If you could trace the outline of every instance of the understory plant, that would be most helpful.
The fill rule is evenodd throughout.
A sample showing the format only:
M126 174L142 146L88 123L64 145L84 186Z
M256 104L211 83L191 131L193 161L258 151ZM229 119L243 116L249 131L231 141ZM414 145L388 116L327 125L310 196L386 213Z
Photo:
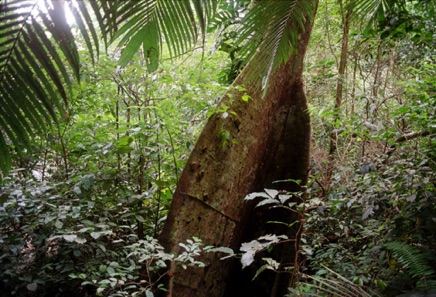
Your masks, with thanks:
M258 259L264 263L258 266L255 277L266 270L270 270L282 273L298 274L297 286L290 288L290 296L377 296L396 296L406 291L415 290L434 291L436 278L435 274L436 226L436 196L433 152L431 142L422 141L414 150L406 149L410 144L401 143L395 156L383 155L378 159L355 168L347 177L348 182L336 187L325 197L316 176L312 178L305 193L306 199L299 202L287 203L296 193L266 189L265 191L248 195L247 200L260 199L256 207L286 208L291 212L299 212L302 218L287 226L298 225L301 232L300 244L296 248L297 265L284 265L269 255L276 245L297 240L281 234L266 234L241 246L241 261L243 267L251 265ZM270 224L281 224L272 220Z
M2 203L0 220L1 278L0 288L3 293L13 296L85 296L89 295L106 296L152 296L159 288L160 280L168 270L168 262L173 262L184 267L205 265L195 259L203 250L202 241L195 237L182 244L183 251L180 255L167 254L154 237L146 234L142 239L138 239L138 222L152 225L154 220L145 216L142 210L135 207L137 200L148 198L132 195L104 196L97 193L95 184L89 186L88 195L78 194L77 186L69 183L40 183L29 180L22 184L12 180L3 186L1 193ZM153 234L153 226L146 233Z

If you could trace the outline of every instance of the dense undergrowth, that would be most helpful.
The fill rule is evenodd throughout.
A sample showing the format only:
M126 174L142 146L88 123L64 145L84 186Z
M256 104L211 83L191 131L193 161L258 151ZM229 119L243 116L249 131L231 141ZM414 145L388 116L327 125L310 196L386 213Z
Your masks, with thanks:
M165 219L166 212L183 166L205 120L226 88L225 84L239 62L233 51L230 61L223 52L206 53L206 58L198 51L181 61L165 61L156 73L150 74L145 71L139 56L124 69L118 67L114 57L102 56L98 65L84 64L81 85L74 86L75 96L63 122L55 126L45 138L37 138L25 153L14 157L14 171L5 179L0 189L0 291L7 296L151 296L164 287L161 281L166 272L166 260L173 260L182 265L203 265L194 257L205 251L198 237L181 244L185 251L182 255L167 254L156 240ZM346 99L338 116L332 105L337 75L335 56L339 47L340 32L330 29L339 19L324 6L306 62L306 90L309 98L313 135L311 172L312 180L305 199L304 216L300 250L299 282L290 292L290 296L341 295L331 287L343 288L342 294L396 296L409 290L436 290L436 259L435 118L436 70L434 52L423 42L415 44L404 39L381 39L380 34L362 36L356 23L350 53L352 57L347 75ZM327 169L329 132L333 129L338 135L335 168L332 179L327 185L323 178ZM231 25L222 41L231 47ZM270 260L265 269L276 269ZM224 248L220 252L232 253Z

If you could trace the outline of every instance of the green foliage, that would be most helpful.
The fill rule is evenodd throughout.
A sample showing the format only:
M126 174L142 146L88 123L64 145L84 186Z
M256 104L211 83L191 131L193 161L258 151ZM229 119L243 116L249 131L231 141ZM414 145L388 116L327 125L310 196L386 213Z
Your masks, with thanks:
M270 76L273 70L283 63L287 61L291 55L297 51L297 43L298 39L297 32L305 32L305 24L307 20L311 21L314 17L312 7L317 3L314 1L295 1L258 1L250 11L245 16L241 21L244 25L238 34L238 38L235 45L237 47L241 45L240 57L246 57L246 61L252 61L247 71L247 78L253 80L257 85L260 81L262 90L268 85ZM288 27L289 22L295 25L293 27ZM255 32L256 34L254 38L252 37Z
M13 143L13 148L20 152L29 146L29 140L35 131L42 137L46 131L45 125L59 118L59 114L65 115L71 96L72 76L77 80L81 79L77 36L73 34L65 16L63 4L56 1L45 11L41 8L36 15L38 1L17 0L12 2L4 1L1 5L1 16L5 23L0 34L0 43L7 47L0 55L1 77L0 97L2 100L0 146L1 151L0 170L4 176L11 167L9 142ZM191 50L201 36L204 49L206 31L209 23L213 21L218 7L225 10L231 7L220 6L220 1L151 1L145 0L133 2L125 1L106 1L92 2L88 5L82 1L67 1L76 21L78 30L82 35L83 41L93 61L99 56L99 38L103 39L106 48L117 39L123 49L119 62L121 66L127 66L141 48L145 68L150 72L157 70L159 60L162 56L164 41L167 46L171 57L179 56ZM263 81L264 88L272 70L288 58L292 48L296 47L297 31L283 30L291 20L301 29L306 18L313 18L309 13L312 1L298 1L266 3L262 1L247 14L243 22L240 44L244 43L244 58L250 59L254 55L255 62L250 73L254 73L255 82ZM259 54L255 56L258 40L246 38L254 33L269 37L261 43ZM63 59L68 60L68 66L64 66ZM21 88L14 87L17 83L21 84Z
M140 3L124 2L118 10L122 13L117 17L121 20L130 19L124 23L116 33L114 39L121 38L119 45L126 44L119 62L122 67L126 66L141 46L147 65L148 71L153 71L157 69L158 62L161 56L163 38L168 45L172 56L179 56L190 50L199 36L199 30L204 36L209 19L212 18L220 1L143 1Z
M111 13L116 6L118 2L112 1L91 2L90 6L94 12L97 20L96 25L89 14L89 8L84 1L76 1L76 5L72 5L68 0L67 5L58 1L46 2L35 0L31 1L24 0L2 1L0 5L0 19L3 25L0 34L0 43L2 47L0 58L0 99L2 103L0 111L0 151L0 179L7 174L11 167L11 149L21 153L31 145L30 140L35 132L39 137L43 137L47 130L46 126L51 124L64 116L67 111L72 92L72 82L80 80L80 60L78 46L76 39L66 19L65 7L69 5L87 49L93 61L97 58L94 53L99 54L99 43L98 30L104 33L101 38L106 45L107 36L112 36L114 22L111 18Z
M0 16L3 25L0 34L0 42L5 48L0 55L0 99L2 103L0 111L0 172L0 178L8 173L11 167L10 146L20 153L30 145L30 140L35 132L41 137L46 133L46 125L66 116L72 96L72 85L74 78L79 82L81 64L78 48L78 34L74 35L66 19L64 4L69 6L75 19L77 28L93 62L99 57L99 42L102 38L107 49L108 36L112 41L120 37L120 45L127 43L121 57L120 64L126 67L141 45L146 68L150 71L156 70L162 54L163 35L173 57L182 54L191 49L201 32L204 36L209 19L213 17L218 1L141 1L141 3L121 1L92 1L87 5L85 1L47 2L47 7L39 6L43 1L15 0L17 1L3 1L0 5Z
M66 20L62 3L53 2L53 9L49 8L47 14L42 8L35 18L32 13L36 6L37 0L33 3L23 0L17 0L11 3L5 1L1 6L2 18L7 22L0 33L1 43L9 47L2 54L0 63L2 70L0 94L4 102L0 111L2 116L0 140L1 155L0 166L3 175L7 174L11 166L11 158L8 146L10 141L18 152L28 147L30 136L36 131L40 137L44 135L46 124L59 118L58 113L64 116L71 97L72 76L80 80L80 62L78 52L78 41ZM99 54L99 39L103 39L105 48L117 40L122 50L119 64L126 67L141 48L145 68L150 72L157 70L159 60L162 56L164 42L167 46L171 57L179 56L191 50L201 36L203 49L206 39L205 35L210 22L214 28L221 17L214 18L219 7L221 16L238 12L239 8L247 6L247 1L231 2L222 6L220 1L155 1L144 0L137 2L104 0L87 4L81 0L76 2L67 1L76 21L77 28L93 61L97 59ZM306 19L312 19L311 11L312 1L277 1L272 3L261 1L244 16L238 35L244 61L234 60L230 70L232 78L250 59L254 61L248 72L256 84L266 86L271 71L287 60L297 44L297 31L285 29L290 21L302 30ZM247 38L254 34L265 37L258 45L260 39ZM70 63L67 68L61 60L65 59ZM17 81L23 88L13 88ZM234 49L239 50L240 45L234 45ZM50 32L51 36L47 35L45 31Z
M414 278L419 279L418 288L427 290L436 289L436 275L434 269L430 266L429 261L434 260L434 256L431 251L424 252L415 247L406 244L401 242L388 242L383 246L391 252L400 265Z
M163 63L159 71L153 74L143 72L146 62L137 62L121 69L111 54L101 55L98 64L93 64L91 57L82 52L81 84L72 86L72 99L65 120L49 131L46 141L33 141L27 152L14 158L14 166L22 168L7 177L0 191L0 207L1 291L18 296L51 296L96 294L100 296L121 296L150 295L161 289L161 279L168 270L167 259L183 266L204 265L196 258L204 249L198 238L181 243L184 251L179 255L166 254L155 238L160 231L181 169L210 108L225 88L214 82L219 64L216 60L204 60L201 65L202 52L197 52L187 58L187 64L205 66L203 73L198 73L198 68Z
M94 292L99 296L134 296L144 294L151 294L157 290L160 279L168 270L168 261L172 261L185 268L189 266L203 266L204 264L195 259L203 250L201 242L198 238L180 244L184 250L180 255L166 254L155 238L147 235L142 239L138 239L137 229L139 221L152 224L151 216L146 216L144 210L135 207L136 202L144 197L127 194L123 197L120 190L117 196L105 196L94 189L88 189L89 196L79 193L78 187L71 183L60 183L50 186L28 181L23 187L16 183L10 183L1 190L2 197L7 197L2 205L0 221L1 225L0 244L2 255L0 259L2 292L18 296L40 295L60 296L71 295L80 296ZM95 183L90 188L96 188Z
M166 254L155 238L161 229L180 172L206 118L215 113L223 118L239 116L230 108L232 98L215 108L218 98L226 89L216 81L230 83L251 56L249 74L259 86L268 82L269 74L293 53L298 39L294 31L282 30L287 22L294 22L301 30L312 1L261 1L250 11L245 10L250 1L90 1L78 1L70 7L76 19L71 31L62 16L62 7L53 2L53 10L38 17L31 13L32 2L17 0L1 4L0 57L0 168L5 179L0 192L0 292L18 296L97 295L106 296L151 296L163 287L161 281L168 268L167 260L176 262L184 267L205 265L198 260L198 254L210 251L224 253L224 258L237 256L231 249L204 247L197 237L180 244L181 255ZM434 151L436 72L434 57L434 4L427 1L363 1L353 1L358 13L364 11L376 26L369 27L359 19L352 24L347 70L344 79L344 100L342 110L333 107L341 39L341 10L333 0L320 3L311 45L306 60L306 86L312 118L313 144L312 178L305 193L285 193L270 189L248 195L247 200L262 198L256 207L284 208L303 217L285 226L302 228L298 266L283 265L268 254L276 246L296 239L279 234L266 234L242 245L240 256L244 267L263 257L254 278L267 270L298 274L299 282L292 294L324 296L329 295L366 296L375 290L388 297L416 288L434 288L434 257L430 252L436 250L435 155ZM338 134L335 171L328 189L322 179L328 158L326 151L331 131ZM159 58L174 57L192 49L201 38L201 50L193 50L178 67ZM208 48L207 27L211 33L219 27L217 52ZM224 146L238 144L223 128L219 136ZM250 104L252 97L244 93L241 99ZM100 39L104 42L107 53L99 48ZM112 42L118 42L119 48L106 47ZM304 196L304 202L289 202ZM69 76L81 81L79 86ZM45 123L56 122L49 129ZM15 167L10 176L4 174ZM236 90L246 92L240 85ZM36 130L38 137L30 137Z
M395 265L394 259L386 249L385 244L394 241L419 250L427 265L434 267L434 259L430 251L436 250L435 231L435 176L434 133L435 107L434 50L423 42L409 42L414 33L404 31L405 35L380 39L381 32L362 38L362 23L352 25L353 37L349 39L349 62L344 83L343 105L337 116L333 105L337 80L338 57L341 46L340 31L336 31L340 20L333 2L320 3L316 25L320 26L312 32L314 46L307 53L306 83L312 119L313 143L311 170L317 181L308 190L308 201L315 201L313 207L306 213L301 247L303 276L294 292L303 296L314 294L328 296L328 291L311 287L312 277L324 278L325 270L319 267L325 266L367 292L372 289L384 296L395 296L416 288L432 288L433 277L428 278L423 270L419 276L413 277L408 269L399 264ZM323 179L328 161L328 142L331 130L338 135L337 145L338 149L334 154L336 162L332 182L327 189ZM408 2L407 10L421 16L426 28L434 26L433 18L424 16L419 7ZM417 29L422 36L426 30Z
M74 74L78 77L79 60L76 45L71 42L73 37L66 25L63 9L58 2L54 2L52 6L44 16L44 24L38 23L33 11L41 10L31 2L21 1L10 2L4 0L0 5L0 15L1 23L4 24L0 33L0 42L2 46L0 57L0 86L1 94L0 123L1 127L0 136L0 147L2 151L0 159L0 169L4 176L11 167L9 146L13 145L18 151L22 151L34 131L42 134L45 129L44 123L52 118L56 118L55 109L60 108L61 100L67 100L67 90L64 85L69 85L70 79L63 61L65 59L69 66L74 70ZM28 57L30 62L26 64L22 56ZM53 37L50 42L47 36L47 32ZM45 69L40 69L43 64ZM57 44L57 50L53 44ZM38 81L33 77L39 77ZM69 46L70 50L66 51Z
M222 69L219 76L219 81L224 84L230 85L235 79L245 65L244 60L239 54L241 47L236 44L238 33L238 26L240 26L243 15L248 12L247 7L248 3L244 3L244 1L227 1L221 3L220 9L219 9L208 30L210 32L218 31L216 38L216 49L226 53L229 55L230 61Z

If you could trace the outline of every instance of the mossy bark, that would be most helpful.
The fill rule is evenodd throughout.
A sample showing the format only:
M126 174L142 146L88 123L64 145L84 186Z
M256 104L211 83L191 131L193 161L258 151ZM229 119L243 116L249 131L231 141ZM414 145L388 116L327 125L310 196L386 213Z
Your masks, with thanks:
M244 85L253 99L248 102L241 100L243 93L235 91L223 97L220 103L226 103L235 114L229 113L227 118L218 113L213 115L206 124L183 171L171 205L165 225L159 240L169 252L178 253L182 251L178 244L194 236L201 238L206 245L225 246L238 251L241 243L265 230L263 222L260 227L255 220L253 204L243 200L247 194L272 186L271 182L278 179L301 179L304 183L307 177L310 143L310 123L302 81L303 62L312 24L308 21L305 32L300 33L297 53L273 73L265 96L259 91L254 91L244 84L244 71L235 82L234 85ZM252 275L248 276L241 272L241 267L237 260L232 259L220 261L220 254L206 253L199 259L207 265L203 268L191 268L184 270L179 267L171 267L168 296L209 296L276 296L289 284L289 277L274 280L270 283L271 276L260 281L259 290L250 290ZM292 252L287 251L283 254L286 261L292 260Z

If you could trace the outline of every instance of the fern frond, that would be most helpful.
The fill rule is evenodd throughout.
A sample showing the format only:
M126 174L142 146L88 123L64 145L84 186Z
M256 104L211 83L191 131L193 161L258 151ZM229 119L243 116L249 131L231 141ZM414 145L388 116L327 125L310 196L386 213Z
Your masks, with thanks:
M420 278L424 277L428 279L435 279L435 272L429 263L429 260L423 252L417 248L413 246L400 242L389 242L384 245L385 248L392 252L393 256L397 259L398 263L400 263L413 278Z

